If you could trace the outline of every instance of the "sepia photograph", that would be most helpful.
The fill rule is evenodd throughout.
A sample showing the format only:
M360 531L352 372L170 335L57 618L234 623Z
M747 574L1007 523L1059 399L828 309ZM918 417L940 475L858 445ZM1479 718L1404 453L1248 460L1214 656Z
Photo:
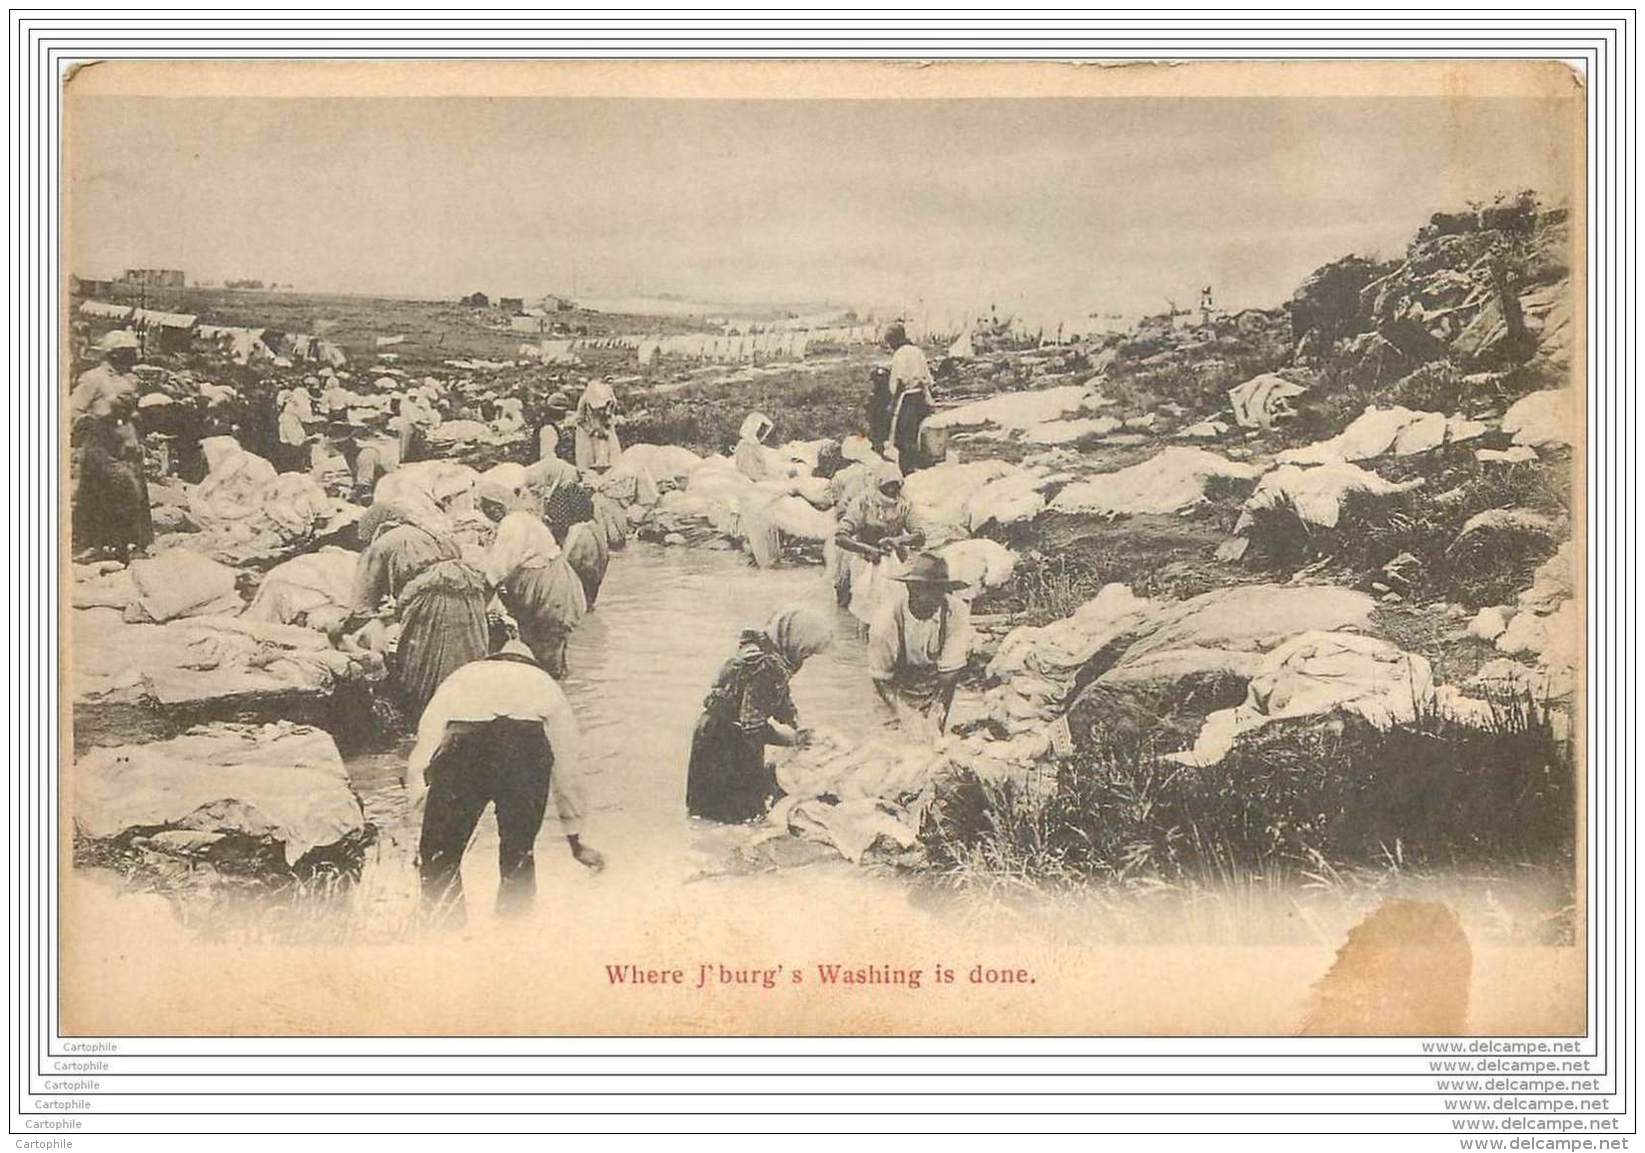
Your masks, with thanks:
M61 1028L65 1035L1174 1036L1560 1035L1585 1022L1584 85L1557 62L1184 63L1108 68L1051 63L107 61L65 80L60 388Z

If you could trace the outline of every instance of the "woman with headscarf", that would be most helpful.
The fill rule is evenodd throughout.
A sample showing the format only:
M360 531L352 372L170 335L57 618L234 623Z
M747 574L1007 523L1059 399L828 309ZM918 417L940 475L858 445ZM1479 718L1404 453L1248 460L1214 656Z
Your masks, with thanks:
M137 381L131 370L137 359L138 341L129 333L119 330L109 333L100 344L105 353L105 362L81 375L71 395L71 436L74 489L71 530L74 547L101 556L126 560L132 552L146 550L153 542L154 534L141 440L133 422L138 408Z
M413 463L428 458L428 432L442 422L430 395L421 388L414 387L398 400L396 416L390 422L399 439L399 460L401 464Z
M574 417L575 429L575 463L579 469L603 470L612 466L622 451L615 428L618 410L617 400L609 382L597 379L586 386L578 401Z
M412 717L418 717L440 683L456 668L486 655L490 648L485 605L490 597L484 575L462 559L460 548L443 526L406 505L392 505L368 510L370 538L358 564L354 603L355 616L374 616L385 597L391 599L402 623L395 668L403 703Z
M762 630L744 631L737 651L721 668L694 729L688 771L686 804L689 814L728 824L761 818L781 792L772 769L765 763L765 745L804 745L808 735L799 725L789 683L807 659L832 643L834 624L828 611L814 606L790 606L777 611Z
M305 387L295 386L279 394L278 436L280 447L279 467L281 471L300 471L309 458L308 446L310 437L309 428L317 419L313 410L312 397Z
M567 561L581 580L588 609L592 611L609 564L610 548L605 534L595 523L594 492L575 467L554 455L552 444L544 444L544 458L525 469L525 494L528 506L538 513L564 552ZM553 431L545 426L544 433Z
M773 422L761 412L751 412L741 425L733 459L737 471L751 481L756 483L771 479L773 472L764 442L774 428Z
M836 597L865 625L873 621L876 607L890 580L898 574L909 552L924 546L924 535L911 525L912 507L903 493L903 476L894 465L882 461L871 464L872 482L861 485L842 511L834 542L842 557L835 583Z
M540 663L556 680L565 676L567 640L587 612L586 594L580 576L573 570L550 529L538 515L521 505L516 494L497 481L486 481L477 492L480 511L498 526L484 564L486 579L518 626L520 637Z

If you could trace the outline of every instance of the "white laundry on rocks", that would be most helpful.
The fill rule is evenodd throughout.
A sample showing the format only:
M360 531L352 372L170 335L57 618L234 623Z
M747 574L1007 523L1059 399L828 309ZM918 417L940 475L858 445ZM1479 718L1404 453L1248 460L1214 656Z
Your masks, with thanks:
M1203 501L1206 482L1213 477L1252 479L1261 474L1260 467L1236 462L1203 449L1175 446L1164 449L1150 460L1109 473L1103 473L1068 485L1049 503L1052 511L1114 515L1167 514L1180 511Z
M1221 762L1241 735L1252 732L1275 720L1313 716L1342 711L1360 715L1380 728L1411 722L1434 698L1432 671L1426 659L1378 638L1343 632L1308 631L1292 638L1265 655L1251 677L1245 701L1233 708L1213 712L1206 719L1193 748L1167 758L1191 766L1203 767Z
M1441 413L1417 411L1398 406L1384 409L1373 405L1368 407L1337 436L1300 448L1283 451L1276 457L1280 464L1317 464L1360 461L1390 453L1400 456L1412 455L1479 436L1486 430L1483 423Z
M1254 513L1289 503L1303 522L1320 527L1334 527L1340 519L1342 501L1349 493L1360 492L1381 496L1401 493L1421 487L1425 482L1421 476L1404 482L1393 482L1351 463L1335 462L1307 468L1287 464L1264 475L1245 504L1235 530L1237 534L1246 531L1253 522Z

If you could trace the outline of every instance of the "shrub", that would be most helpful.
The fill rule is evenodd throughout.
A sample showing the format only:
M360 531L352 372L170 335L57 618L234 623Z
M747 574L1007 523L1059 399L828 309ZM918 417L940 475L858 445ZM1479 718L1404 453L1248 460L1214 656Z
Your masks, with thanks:
M1495 868L1569 860L1574 849L1575 777L1570 745L1557 738L1549 709L1527 697L1494 701L1491 723L1476 729L1429 710L1412 724L1381 730L1352 714L1277 721L1240 740L1222 763L1198 770L1163 761L1148 738L1092 744L1061 765L1055 783L992 783L965 772L949 783L930 810L922 836L932 865L965 883L981 871L1063 883L1116 882L1198 884L1228 878L1229 870L1331 872L1358 867Z

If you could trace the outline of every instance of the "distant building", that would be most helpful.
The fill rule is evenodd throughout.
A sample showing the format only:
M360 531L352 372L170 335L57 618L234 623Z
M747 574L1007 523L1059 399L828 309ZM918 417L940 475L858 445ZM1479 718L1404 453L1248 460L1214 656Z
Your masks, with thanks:
M488 308L491 302L485 293L477 291L460 299L460 303L465 306L479 308Z
M148 287L181 289L187 285L184 271L175 269L126 269L122 281L128 285Z
M498 308L513 315L524 313L524 298L501 297L498 302Z
M118 282L111 280L87 278L71 275L70 282L70 294L88 296L109 296L114 295L118 286Z

